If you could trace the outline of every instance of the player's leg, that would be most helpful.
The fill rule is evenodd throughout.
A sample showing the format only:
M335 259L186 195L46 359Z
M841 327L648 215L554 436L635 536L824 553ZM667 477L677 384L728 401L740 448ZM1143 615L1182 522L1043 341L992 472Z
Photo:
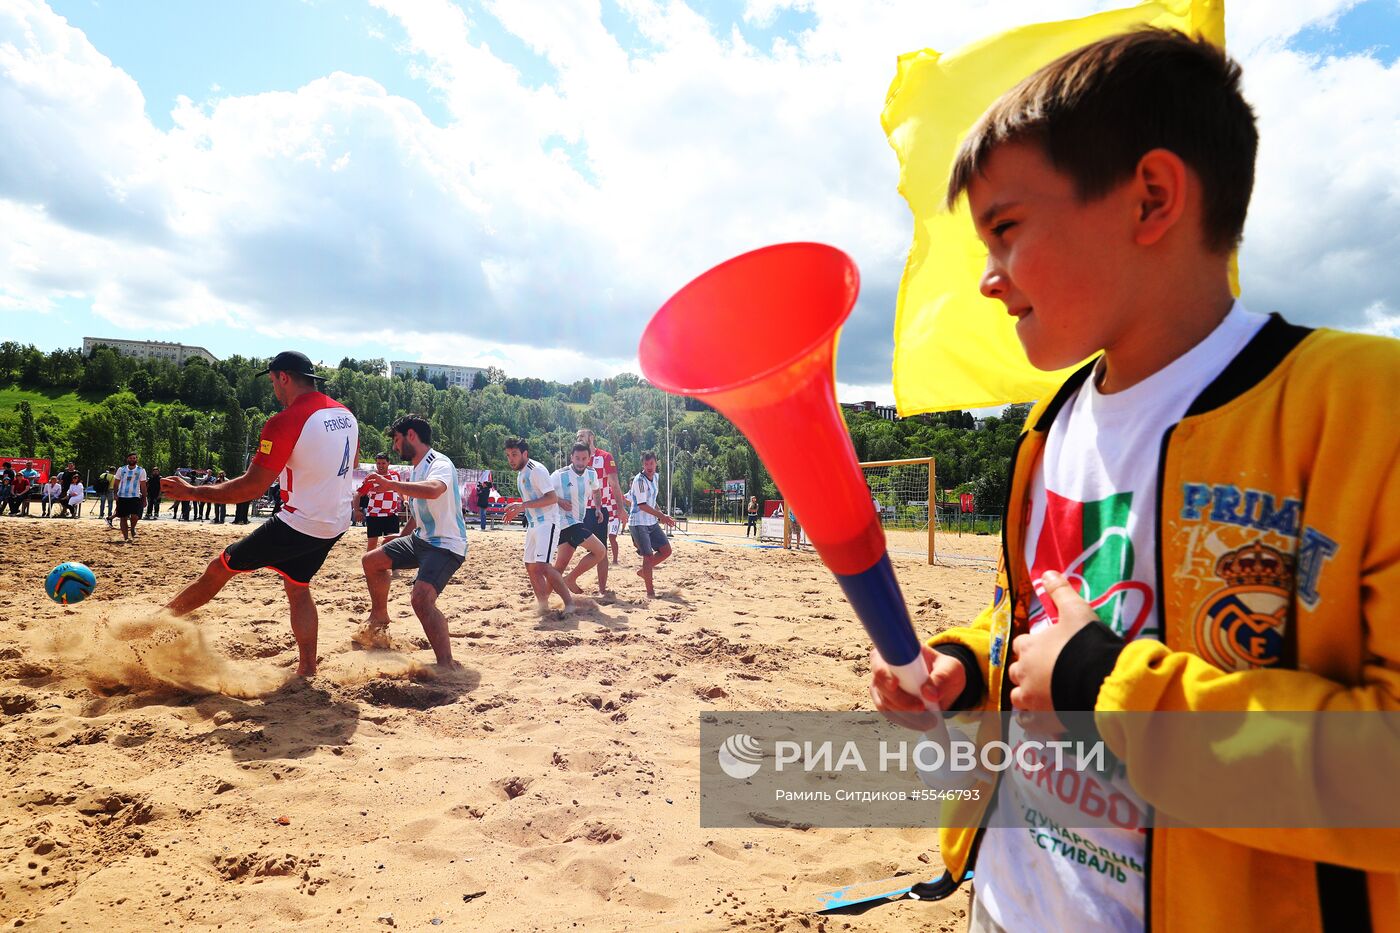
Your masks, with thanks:
M652 560L655 552L647 526L634 524L631 528L631 535L634 546L642 560L637 574L644 582L648 596L654 596L652 577Z
M447 620L436 605L439 591L433 584L422 578L414 583L411 593L411 605L435 654L436 663L440 666L450 667L453 663Z
M182 616L206 604L235 576L236 572L228 567L222 552L212 560L198 579L179 593L165 608L173 615Z
M604 586L606 582L606 551L596 536L590 533L584 540L581 546L586 552L572 573L566 577L566 583L573 592L579 593L583 592L577 585L577 578L595 566L600 568L599 594L605 593Z
M529 581L536 597L538 611L543 614L548 612L548 601L551 588L546 569L550 567L547 563L539 562L527 562L525 565Z
M563 576L566 582L566 586L573 592L578 593L582 592L574 581L574 574L564 574L576 550L575 546L565 541L561 541L557 549L552 565L554 570Z
M316 673L317 661L318 611L309 586L284 578L284 589L289 603L291 627L298 647L299 661L296 673L301 677L310 677Z
M374 551L379 545L379 536L367 536L366 552Z

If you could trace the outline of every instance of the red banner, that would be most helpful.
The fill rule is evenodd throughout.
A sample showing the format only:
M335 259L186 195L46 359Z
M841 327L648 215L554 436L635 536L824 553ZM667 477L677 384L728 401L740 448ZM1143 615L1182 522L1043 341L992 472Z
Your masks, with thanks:
M4 459L17 474L30 467L39 473L38 482L44 483L48 482L51 465L47 458L26 458L10 457Z
M969 493L960 494L961 511L964 513L972 513L975 511L973 494Z

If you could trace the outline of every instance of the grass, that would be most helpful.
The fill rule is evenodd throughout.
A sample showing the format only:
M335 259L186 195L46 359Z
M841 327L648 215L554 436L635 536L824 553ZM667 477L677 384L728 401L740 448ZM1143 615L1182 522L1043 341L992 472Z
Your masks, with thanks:
M23 400L28 402L36 418L42 414L45 408L50 409L65 424L72 424L85 411L93 405L101 402L105 394L81 394L73 390L45 389L28 389L10 386L0 388L0 411L13 412Z

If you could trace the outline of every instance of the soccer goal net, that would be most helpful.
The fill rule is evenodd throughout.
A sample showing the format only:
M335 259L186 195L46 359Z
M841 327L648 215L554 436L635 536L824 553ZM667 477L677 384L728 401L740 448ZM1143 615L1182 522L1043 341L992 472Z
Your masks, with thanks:
M934 528L930 523L930 503L935 500L936 471L934 458L866 462L859 464L871 492L872 508L878 510L890 552L925 556L930 565L935 562L935 545Z

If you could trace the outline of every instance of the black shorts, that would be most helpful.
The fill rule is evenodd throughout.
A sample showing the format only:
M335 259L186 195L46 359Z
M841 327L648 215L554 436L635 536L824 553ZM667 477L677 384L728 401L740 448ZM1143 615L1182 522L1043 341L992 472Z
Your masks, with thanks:
M139 516L144 512L144 499L140 497L116 497L116 517Z
M365 519L365 526L368 537L380 537L397 534L400 529L400 520L398 515L381 516L367 515Z
M458 567L465 561L465 555L458 555L452 551L429 544L416 534L395 538L380 548L391 559L391 566L396 569L418 568L415 583L420 581L428 583L440 594Z
M289 582L308 586L341 535L328 539L318 538L296 531L275 516L245 537L228 546L220 556L226 569L238 573L247 572L262 568L271 568Z
M600 513L591 507L586 510L583 523L596 538L606 546L608 542L608 535L609 513L605 507Z
M561 530L559 534L559 541L561 545L567 545L576 548L583 544L588 538L594 536L594 529L585 522L580 522Z

